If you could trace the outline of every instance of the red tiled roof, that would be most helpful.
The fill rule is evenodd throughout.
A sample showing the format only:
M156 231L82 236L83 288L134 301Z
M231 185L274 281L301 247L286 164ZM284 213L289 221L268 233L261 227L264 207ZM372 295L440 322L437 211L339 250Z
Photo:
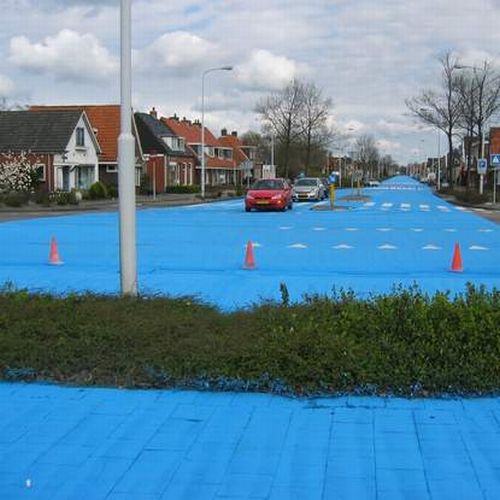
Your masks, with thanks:
M63 105L59 106L31 106L29 111L40 111L83 110L87 115L91 124L97 131L97 139L101 147L102 153L100 156L100 162L116 162L118 155L118 137L120 133L120 105Z
M169 127L176 135L185 139L187 144L201 144L201 124L198 122L193 122L175 117L170 117L168 118L162 117L161 121ZM217 168L232 169L236 168L238 162L234 160L222 159L206 155L205 167L210 168ZM222 143L205 127L205 135L204 140L206 146L217 147L233 147Z
M174 117L167 118L163 117L160 120L165 124L178 136L182 137L190 144L201 144L201 124L198 122L192 122L188 120L181 119ZM204 139L206 145L214 147L218 145L217 139L205 126L205 135Z
M233 149L233 157L235 161L239 164L248 159L247 155L241 149L243 145L241 139L236 136L230 135L226 135L225 136L221 136L218 140L221 145L225 147L229 147Z

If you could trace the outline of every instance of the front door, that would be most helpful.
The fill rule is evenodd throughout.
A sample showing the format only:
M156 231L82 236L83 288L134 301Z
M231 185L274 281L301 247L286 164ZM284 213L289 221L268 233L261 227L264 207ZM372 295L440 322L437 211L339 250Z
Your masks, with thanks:
M63 191L69 191L70 189L70 168L69 166L66 166L62 167L62 187Z

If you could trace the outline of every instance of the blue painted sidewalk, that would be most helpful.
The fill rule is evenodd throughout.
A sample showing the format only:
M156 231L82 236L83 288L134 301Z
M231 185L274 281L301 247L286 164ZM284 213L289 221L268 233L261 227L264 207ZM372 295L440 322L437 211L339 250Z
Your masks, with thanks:
M285 213L267 212L245 213L242 199L185 207L141 210L137 215L139 287L142 293L180 295L196 295L225 309L235 309L263 299L279 299L280 282L287 284L292 300L298 300L306 293L330 293L333 287L352 289L362 298L374 293L390 292L395 284L407 286L417 283L424 292L447 291L462 292L467 282L500 288L500 231L497 225L459 207L447 203L434 195L429 188L411 179L403 177L363 191L370 201L355 202L343 199L351 190L338 191L338 204L349 206L349 211L315 211L313 203L296 203L293 210ZM119 292L118 215L111 213L95 214L0 223L0 284L9 280L19 287L61 293L86 290L105 293ZM455 242L460 242L464 263L464 273L451 273L449 269ZM47 265L50 238L57 236L63 266ZM256 271L242 270L247 240L255 242Z
M0 389L0 493L1 499L128 500L178 499L195 500L226 499L320 500L406 499L495 500L500 498L500 399L422 400L351 397L311 399L288 399L272 395L170 391L136 391L112 389L68 388L48 385L2 383Z

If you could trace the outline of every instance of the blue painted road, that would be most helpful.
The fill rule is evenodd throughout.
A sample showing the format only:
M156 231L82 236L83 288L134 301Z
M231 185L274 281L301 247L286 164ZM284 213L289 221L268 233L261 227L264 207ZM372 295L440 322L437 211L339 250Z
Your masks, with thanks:
M49 500L201 500L224 499L315 500L415 499L422 500L497 500L500 496L500 399L426 400L349 397L313 399L289 399L265 394L205 393L185 391L135 391L2 383L0 388L0 494L2 500L32 499Z
M407 177L396 177L377 188L364 189L370 201L356 202L342 200L351 190L340 190L338 204L351 207L349 211L314 211L312 203L297 203L292 211L284 213L269 212L245 213L242 200L233 200L199 206L140 210L137 218L139 287L142 292L178 295L196 295L225 309L233 309L264 298L279 298L279 282L286 282L292 299L297 300L305 293L329 293L333 287L353 290L363 298L371 293L388 292L396 284L410 285L416 283L426 292L444 291L461 292L468 281L489 287L500 287L500 232L498 226L461 207L454 206L433 195L429 188ZM118 214L103 213L0 223L0 283L11 281L19 287L59 292L88 290L116 294L119 288L118 245ZM64 266L47 265L50 238L56 236ZM255 242L256 271L242 270L247 240ZM464 264L464 273L449 272L455 242L460 242Z

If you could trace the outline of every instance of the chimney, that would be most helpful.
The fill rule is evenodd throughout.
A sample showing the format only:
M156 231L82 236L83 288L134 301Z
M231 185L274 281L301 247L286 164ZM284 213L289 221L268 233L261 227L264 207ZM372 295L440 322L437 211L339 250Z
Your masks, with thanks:
M171 119L176 121L180 121L179 120L178 116L174 113L170 118Z
M157 119L158 117L157 112L154 106L153 106L149 113L153 118Z
M233 137L237 137L238 136L237 131L232 131L231 134Z
M227 129L225 128L221 130L221 136L227 136Z

